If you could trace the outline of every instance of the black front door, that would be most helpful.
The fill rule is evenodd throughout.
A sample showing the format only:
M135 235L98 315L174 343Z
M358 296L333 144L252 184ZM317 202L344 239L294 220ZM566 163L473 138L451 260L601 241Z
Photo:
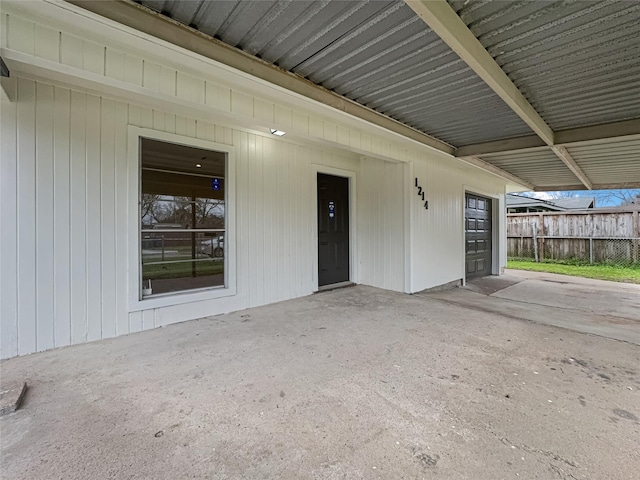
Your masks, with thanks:
M466 194L465 203L465 260L466 278L470 279L483 276L491 275L492 271L492 203L490 199L472 194Z
M319 286L329 285L349 280L349 182L347 178L318 173L317 178L318 213L318 280Z

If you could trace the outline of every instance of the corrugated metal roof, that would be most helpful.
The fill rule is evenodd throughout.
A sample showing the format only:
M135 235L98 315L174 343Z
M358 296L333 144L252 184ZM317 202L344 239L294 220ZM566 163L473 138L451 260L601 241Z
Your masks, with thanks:
M423 22L404 2L372 0L360 1L208 1L200 0L184 2L153 0L141 0L142 4L168 15L174 19L299 75L410 126L456 146L524 135L532 133L528 126L500 100L498 96L436 35Z
M449 0L452 7L543 118L555 130L638 118L640 114L640 2L613 0L587 1L524 1L520 2Z
M535 150L502 153L496 154L482 155L481 159L486 161L541 188L545 188L554 189L553 186L568 185L576 185L581 183L566 165L548 148L543 147Z
M569 152L591 180L601 184L611 184L640 183L640 138L625 140L618 140L578 146L571 146L567 148Z

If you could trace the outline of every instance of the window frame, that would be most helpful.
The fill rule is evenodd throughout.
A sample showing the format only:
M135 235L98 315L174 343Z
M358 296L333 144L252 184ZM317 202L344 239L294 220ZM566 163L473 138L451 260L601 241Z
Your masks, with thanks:
M132 312L227 297L236 295L236 256L235 213L235 150L232 146L195 138L128 125L128 179L129 217L126 232L129 250L128 262L129 268L128 284L129 300L129 312ZM142 297L141 284L142 279L141 242L142 237L140 216L142 181L141 137L149 139L220 152L226 154L225 177L225 252L224 263L225 285L166 293Z

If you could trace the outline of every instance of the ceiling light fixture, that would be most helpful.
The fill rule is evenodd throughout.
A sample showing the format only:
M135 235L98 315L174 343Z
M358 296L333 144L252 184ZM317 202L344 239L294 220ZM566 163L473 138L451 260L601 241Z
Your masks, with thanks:
M196 163L196 167L198 168L201 168L202 166L202 165L198 163L197 165Z
M278 136L283 136L287 133L286 132L279 130L271 128L270 130L271 134Z

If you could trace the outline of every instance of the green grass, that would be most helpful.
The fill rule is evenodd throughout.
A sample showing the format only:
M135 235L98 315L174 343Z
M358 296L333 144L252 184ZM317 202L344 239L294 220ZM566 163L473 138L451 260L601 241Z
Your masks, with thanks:
M620 282L640 284L640 265L625 267L606 265L584 265L574 264L552 263L546 262L540 263L536 263L532 261L512 260L508 260L507 264L507 268L514 269L552 273L583 277Z
M182 262L180 263L172 263L152 265L143 265L143 278L148 279L165 279L191 277L192 273L192 266L191 262ZM201 276L219 274L224 272L224 261L206 261L204 262L196 262L196 276ZM178 258L171 258L174 260Z

